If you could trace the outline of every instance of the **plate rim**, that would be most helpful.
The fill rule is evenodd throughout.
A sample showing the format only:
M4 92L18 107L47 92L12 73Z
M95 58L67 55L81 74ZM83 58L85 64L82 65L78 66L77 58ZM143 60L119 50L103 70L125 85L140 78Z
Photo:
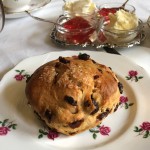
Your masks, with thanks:
M5 12L5 18L8 19L19 18L27 16L27 14L25 12L26 10L24 10L17 12L13 11L15 12L8 12L6 8L4 8ZM27 11L31 12L30 13L38 10L49 4L52 0L40 0L38 4L42 3L40 4L42 5L37 6L32 8L32 5L31 7L32 2L30 2L31 4L28 5L30 6L27 10ZM35 0L30 0L33 1Z
M4 74L0 81L0 85L1 83L1 82L7 73L8 73L14 69L23 62L27 60L32 58L41 57L41 56L43 57L47 55L49 55L53 53L63 53L61 52L65 53L63 52L68 53L75 53L73 52L77 53L76 52L80 53L81 51L81 53L83 52L87 53L86 52L92 53L90 52L94 53L92 52L97 53L101 53L105 55L113 56L114 57L119 57L117 58L122 57L120 58L125 59L131 63L138 66L139 67L143 69L143 70L150 79L150 75L146 69L136 63L131 59L125 56L121 55L112 54L101 51L94 50L90 51L92 50L85 50L87 49L83 50L78 49L76 50L72 50L66 49L68 50L53 51L44 53L39 55L39 54L33 56L27 57L23 59L15 65L8 71Z
M3 77L2 80L5 79L6 75L7 77L7 73L9 73L14 70L15 70L15 68L19 67L19 65L25 61L28 61L28 59L32 59L33 57L36 58L41 57L45 57L45 58L44 60L49 57L51 53L56 54L64 54L64 55L68 54L69 56L73 56L72 55L74 52L77 53L83 52L88 53L97 53L111 56L115 56L116 59L116 57L118 58L120 57L122 59L129 60L131 64L132 63L135 67L135 64L138 68L139 66L141 70L142 68L142 73L144 70L145 75L146 73L148 78L150 81L150 77L149 75L144 68L141 67L132 61L131 59L131 62L128 58L120 56L121 55L116 55L103 52L93 51L85 50L77 51L73 51L68 50L64 51L66 52L65 54L61 52L65 52L63 51L51 52L40 55L33 56L28 58L24 59L9 71L4 75L4 79ZM59 55L56 55L57 59ZM96 148L94 149L98 149L100 148ZM63 149L66 147L61 148ZM1 88L1 83L0 86ZM111 146L111 143L110 144ZM53 144L52 145L53 147ZM101 149L101 146L100 147Z

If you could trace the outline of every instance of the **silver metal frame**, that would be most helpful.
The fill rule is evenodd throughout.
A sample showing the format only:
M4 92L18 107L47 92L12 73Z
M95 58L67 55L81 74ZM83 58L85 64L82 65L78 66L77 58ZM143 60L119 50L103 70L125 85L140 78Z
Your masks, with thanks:
M75 46L84 47L82 48L90 46L93 47L95 47L97 49L105 47L114 48L127 48L135 46L133 45L137 45L141 44L142 40L143 42L146 36L145 32L142 30L135 39L128 43L120 44L121 45L106 43L108 42L104 43L101 43L97 42L97 41L91 44L87 43L81 44L74 45L76 44L69 44L65 42L60 40L57 36L57 32L55 24L54 27L50 35L51 40L57 45L60 46Z
M148 26L150 27L150 15L147 21Z
M1 18L2 22L0 25L0 33L3 29L5 24L5 14L3 5L2 0L0 0L0 6L1 16L0 20Z

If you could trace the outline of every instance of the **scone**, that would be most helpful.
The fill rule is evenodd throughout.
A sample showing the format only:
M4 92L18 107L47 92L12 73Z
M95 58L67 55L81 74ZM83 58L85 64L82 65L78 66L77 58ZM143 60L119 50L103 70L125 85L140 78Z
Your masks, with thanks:
M51 61L45 64L39 68L33 73L31 77L27 82L25 92L30 105L33 109L48 126L52 129L56 130L61 133L68 135L73 135L94 127L102 122L103 119L110 113L116 111L119 104L120 94L122 87L117 85L121 85L113 71L110 68L98 63L91 59L89 55L85 54L80 54L79 56L67 57L60 57L56 60Z

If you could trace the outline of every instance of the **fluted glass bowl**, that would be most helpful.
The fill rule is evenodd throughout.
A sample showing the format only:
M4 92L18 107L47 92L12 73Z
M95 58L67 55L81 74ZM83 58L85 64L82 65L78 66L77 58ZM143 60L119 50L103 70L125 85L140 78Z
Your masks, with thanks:
M130 41L134 40L135 37L139 35L138 34L142 31L143 25L142 21L141 20L137 21L139 22L137 27L135 29L129 30L121 30L110 28L108 28L105 24L104 22L102 26L100 29L98 34L99 36L99 40L103 42L103 41L107 40L108 43L116 44L132 42Z
M82 44L90 44L96 40L97 38L97 20L95 20L95 19L88 16L88 15L86 16L62 16L58 18L57 23L61 25L62 26L56 25L56 27L57 35L56 35L59 40L66 43L67 44L71 44L75 45Z
M101 42L106 42L112 44L117 44L126 43L130 42L135 39L142 30L143 26L142 20L138 19L138 26L132 29L124 30L124 29L122 30L116 29L111 26L111 27L109 26L110 20L109 15L110 13L114 14L119 10L124 10L124 12L128 12L134 15L136 10L134 6L127 4L122 8L121 6L123 5L120 3L109 3L101 5L98 8L98 14L101 21L101 26L98 33L98 40ZM132 21L128 23L131 23L132 25ZM117 19L118 15L116 18ZM123 23L122 21L121 23Z

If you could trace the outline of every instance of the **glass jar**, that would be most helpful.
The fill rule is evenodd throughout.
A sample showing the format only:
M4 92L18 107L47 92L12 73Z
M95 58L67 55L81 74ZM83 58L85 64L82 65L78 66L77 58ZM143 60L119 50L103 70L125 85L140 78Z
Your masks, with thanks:
M129 43L135 39L141 32L143 28L143 23L140 19L138 22L138 26L136 28L129 30L121 30L108 28L105 26L105 22L102 26L98 33L98 37L99 43L103 43L116 44L116 45L121 44Z
M72 45L89 44L93 43L97 38L97 19L91 15L87 15L83 14L77 15L73 14L75 15L66 14L68 15L64 15L58 18L57 23L60 25L56 25L56 29L57 33L56 35L59 40L66 43L67 44Z
M99 7L98 13L101 21L101 25L102 25L98 33L98 42L101 43L107 43L113 45L121 45L125 43L128 43L132 41L138 36L142 29L143 24L141 20L137 18L137 17L135 14L135 7L131 5L126 4L124 8L120 7L123 5L120 3L110 3L108 4L104 4L100 6Z

